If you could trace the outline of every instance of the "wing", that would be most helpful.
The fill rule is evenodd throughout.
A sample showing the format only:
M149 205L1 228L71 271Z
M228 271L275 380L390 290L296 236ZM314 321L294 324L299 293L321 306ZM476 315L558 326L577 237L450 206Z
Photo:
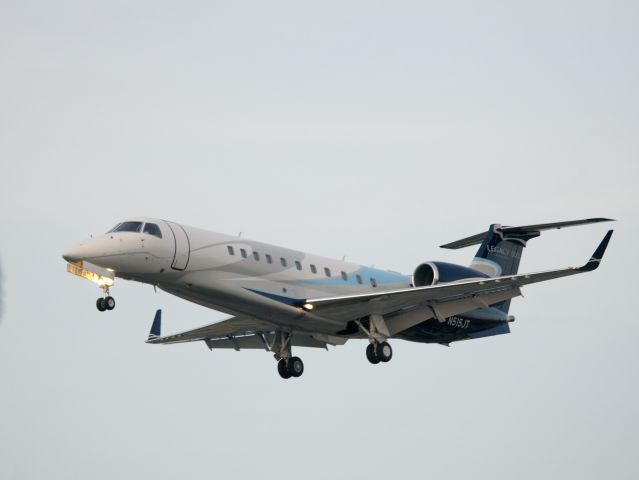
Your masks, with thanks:
M231 337L239 337L273 330L273 326L265 322L259 320L253 317L243 316L232 317L228 319L201 327L167 336L160 336L161 324L161 310L158 310L155 317L147 343L161 344L178 343L207 340L208 339L223 338L228 340Z
M277 328L271 324L250 316L239 316L230 318L198 328L162 337L161 332L161 309L157 311L146 343L159 344L167 344L204 341L210 349L216 348L253 349L262 349L269 350L273 344ZM326 348L327 344L336 345L345 343L346 339L330 336L325 334L304 332L293 332L291 339L291 346Z
M613 232L611 229L604 238L589 261L583 266L542 272L463 281L448 284L388 291L336 297L307 299L304 308L317 315L347 322L356 319L360 319L373 314L383 315L396 313L416 306L427 307L432 314L423 320L434 317L441 319L477 308L484 307L521 295L520 287L530 284L591 271L598 267Z
M430 311L414 318L409 322L423 321L433 317L441 319L477 308L484 307L521 295L520 287L530 284L591 271L598 267L612 234L610 229L590 259L584 266L533 273L463 281L441 285L335 297L308 299L302 302L308 313L320 318L328 318L346 323L375 314L384 315L391 314L400 317L402 312L409 312L419 306L419 312ZM251 316L238 316L195 329L167 336L161 337L161 310L158 309L147 343L164 344L203 341L211 348L262 348L269 349L279 328L272 324ZM329 344L336 345L345 343L345 338L318 332L299 331L293 332L291 345L324 348ZM390 327L394 334L409 326L404 319L398 322L402 327Z

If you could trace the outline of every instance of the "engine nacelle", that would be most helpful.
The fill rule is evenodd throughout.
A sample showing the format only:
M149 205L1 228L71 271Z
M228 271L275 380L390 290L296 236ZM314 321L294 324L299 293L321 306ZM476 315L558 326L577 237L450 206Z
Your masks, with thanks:
M468 267L444 262L427 262L419 265L415 270L413 274L413 286L418 287L436 285L436 284L476 278L488 278L488 275Z

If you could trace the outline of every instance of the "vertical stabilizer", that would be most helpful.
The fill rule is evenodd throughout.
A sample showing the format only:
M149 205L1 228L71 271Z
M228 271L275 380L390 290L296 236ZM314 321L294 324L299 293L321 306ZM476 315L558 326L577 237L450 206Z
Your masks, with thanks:
M513 233L509 232L506 235L499 224L492 224L489 229L471 264L471 268L482 272L492 277L515 274L517 273L523 249L526 245L527 241L540 235L540 232L533 230Z
M512 234L505 234L500 224L492 224L489 229L470 266L474 269L493 277L517 274L523 250L527 241L540 235L539 231L529 231L519 232ZM493 306L507 314L510 306L510 299Z

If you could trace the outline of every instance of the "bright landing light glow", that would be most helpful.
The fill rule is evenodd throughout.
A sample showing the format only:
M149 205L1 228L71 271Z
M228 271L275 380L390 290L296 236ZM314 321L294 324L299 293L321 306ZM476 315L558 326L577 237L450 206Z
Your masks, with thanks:
M85 269L81 266L74 264L67 264L67 270L68 272L81 277L89 280L95 283L100 287L105 286L111 287L114 282L112 278L106 277L90 271Z

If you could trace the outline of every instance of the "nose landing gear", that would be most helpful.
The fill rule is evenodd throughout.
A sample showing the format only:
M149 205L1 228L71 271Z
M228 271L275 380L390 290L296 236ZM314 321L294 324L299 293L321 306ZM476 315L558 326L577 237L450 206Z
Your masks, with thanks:
M98 298L96 301L96 306L98 310L102 312L108 310L113 310L115 307L115 301L113 297L109 295L109 290L108 286L104 286L100 288L102 288L103 292L103 297Z
M109 296L105 297L102 297L98 298L96 302L96 306L99 311L113 310L115 307L115 301L113 297Z

